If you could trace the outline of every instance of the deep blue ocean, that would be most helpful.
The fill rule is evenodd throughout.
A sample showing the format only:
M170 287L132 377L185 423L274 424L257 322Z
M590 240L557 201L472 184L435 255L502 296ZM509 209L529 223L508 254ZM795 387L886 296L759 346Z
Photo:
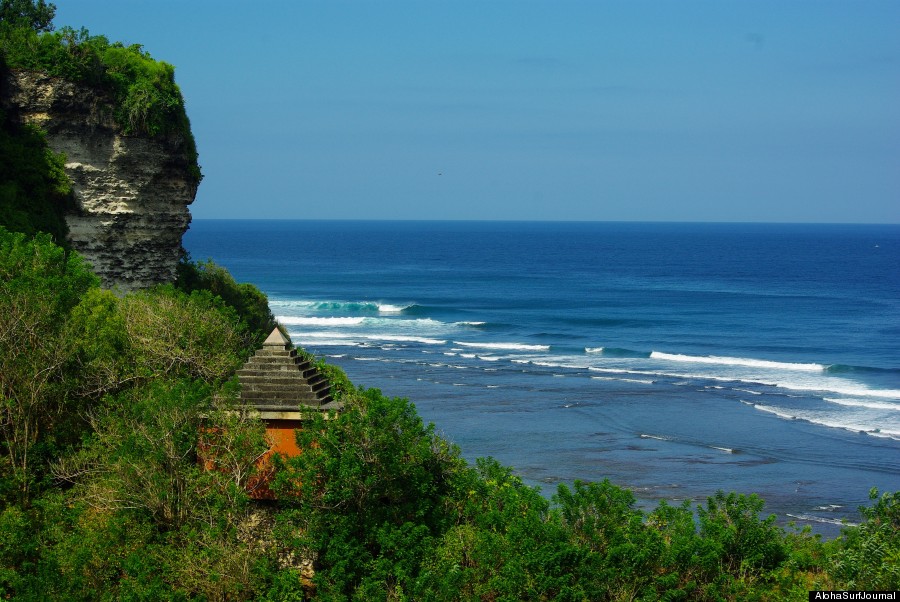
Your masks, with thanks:
M229 269L238 281L252 282L268 295L271 307L296 344L344 368L352 380L410 400L439 433L460 446L465 457L493 456L550 495L558 482L605 479L632 489L643 504L654 505L658 499L702 501L718 489L761 494L769 512L833 536L842 520L856 521L870 489L900 491L900 226L731 224L462 222L242 221L195 220L183 241L194 260L211 259Z

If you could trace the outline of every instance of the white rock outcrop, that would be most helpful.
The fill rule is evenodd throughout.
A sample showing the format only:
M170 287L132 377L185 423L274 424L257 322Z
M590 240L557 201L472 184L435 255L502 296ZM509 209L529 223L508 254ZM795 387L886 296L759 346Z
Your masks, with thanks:
M78 211L66 217L72 246L90 262L106 287L124 292L174 280L176 267L182 252L181 240L190 222L189 206L194 200L198 182L192 171L193 159L188 141L180 134L162 136L124 135L113 117L114 106L111 97L91 87L38 73L9 72L3 82L2 107L12 117L24 123L32 123L44 130L50 149L66 155L66 172L72 183Z

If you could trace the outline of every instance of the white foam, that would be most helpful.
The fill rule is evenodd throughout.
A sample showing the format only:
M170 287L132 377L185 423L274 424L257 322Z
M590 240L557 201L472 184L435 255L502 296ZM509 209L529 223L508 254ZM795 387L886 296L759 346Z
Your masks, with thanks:
M310 311L344 311L367 312L376 312L384 314L400 314L414 304L398 305L387 303L367 301L349 301L286 299L269 298L269 306L275 308L283 308Z
M308 317L286 316L276 316L276 320L282 324L288 326L351 326L360 325L367 319L363 317Z
M639 371L616 368L605 368L593 366L589 366L587 370L594 372L608 373L619 374L656 374L655 372L643 371Z
M796 415L788 412L780 408L758 404L750 404L757 409L761 411L773 414L779 417L792 420L797 419Z
M721 356L692 356L680 354L672 354L654 351L649 355L653 359L659 359L668 361L706 364L710 364L747 367L814 372L823 372L827 366L815 363L790 363L756 359Z
M487 323L483 321L464 321L460 322L458 322L454 323L457 325L464 326L483 326Z
M854 527L858 526L858 524L839 519L827 518L804 514L797 514L785 513L789 517L810 522L827 523L827 524L844 525Z
M302 336L294 336L295 339L300 342L301 346L334 346L357 347L361 347L362 343L347 339L336 339L316 338L307 340Z
M854 407L860 407L893 411L900 411L900 404L888 402L872 401L861 399L840 399L824 397L824 401L840 405Z
M850 397L872 397L896 399L900 399L900 390L896 389L871 389L863 385L847 381L838 380L837 378L832 377L821 381L807 382L804 383L794 382L779 383L776 385L790 390L809 391L818 391L843 395Z
M815 373L811 370L798 370L764 371L759 369L737 370L745 367L736 365L733 373L704 373L697 371L684 372L664 369L656 370L637 370L621 368L591 366L587 369L594 372L613 374L630 374L654 377L662 377L737 383L766 387L777 388L790 391L808 392L820 395L824 394L839 395L854 399L871 397L880 399L895 400L900 399L900 389L872 389L862 384L839 377L827 375L822 372ZM744 388L735 390L756 395L762 394ZM808 364L794 364L800 366ZM555 365L561 365L558 361ZM900 409L896 407L890 409Z
M382 314L397 314L401 313L410 306L400 306L389 304L378 304L377 307L378 312Z
M585 350L586 353L601 353L604 351L604 347L600 347L590 348L586 347Z
M290 308L313 309L320 307L342 305L336 302L320 301L306 300L284 299L269 298L269 303L270 307L283 307Z
M594 380L599 380L610 381L623 382L643 384L653 384L656 382L652 380L640 379L626 378L622 377L618 378L614 377L610 377L592 376L591 379Z
M355 327L362 330L352 331L352 336L369 338L381 336L386 336L390 333L403 333L442 334L457 330L454 325L429 318L409 319L390 317L336 316L331 317L315 316L290 316L278 315L275 319L287 326L298 327L314 327L345 330L349 327ZM350 333L342 333L341 336L350 336Z
M534 360L530 362L534 365L541 367L558 368L562 368L571 367L560 363L551 361L546 361Z
M423 337L420 337L399 335L377 334L379 335L365 335L365 338L371 340L418 343L430 345L441 345L446 344L446 340Z
M353 337L349 336L345 333L339 333L332 331L302 331L304 332L291 331L290 333L292 337L299 337L305 339L339 339L351 341L354 341Z
M507 342L490 343L486 342L466 342L454 341L453 344L465 347L474 348L498 350L534 351L549 351L550 345L539 345L519 343Z
M802 420L822 426L863 433L873 436L895 439L900 439L900 426L895 423L887 424L873 424L871 415L829 411L797 410L787 410L779 407L756 404L753 406L759 410L770 413L782 418L789 419Z

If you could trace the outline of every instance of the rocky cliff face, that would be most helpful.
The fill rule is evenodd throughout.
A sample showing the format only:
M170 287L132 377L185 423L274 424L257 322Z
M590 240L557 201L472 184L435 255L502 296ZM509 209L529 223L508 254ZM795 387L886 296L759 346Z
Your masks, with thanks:
M49 145L54 151L65 153L67 174L72 182L78 210L66 217L72 246L90 262L107 287L126 291L172 281L181 252L181 241L190 221L188 206L194 200L197 183L191 172L192 161L185 140L179 135L153 137L124 135L113 118L113 105L110 97L83 85L36 73L11 71L1 83L3 109L22 122L35 124L45 131Z

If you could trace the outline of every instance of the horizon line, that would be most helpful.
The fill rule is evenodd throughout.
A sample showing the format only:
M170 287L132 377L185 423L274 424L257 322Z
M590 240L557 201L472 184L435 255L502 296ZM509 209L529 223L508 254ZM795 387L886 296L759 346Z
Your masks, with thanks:
M314 218L288 217L284 218L232 217L191 217L191 221L231 221L280 222L295 221L318 222L377 222L388 223L395 222L418 223L514 223L529 224L548 223L571 224L672 224L743 225L825 225L890 226L899 226L900 222L885 222L789 221L737 221L715 220L623 220L533 219L461 218Z

